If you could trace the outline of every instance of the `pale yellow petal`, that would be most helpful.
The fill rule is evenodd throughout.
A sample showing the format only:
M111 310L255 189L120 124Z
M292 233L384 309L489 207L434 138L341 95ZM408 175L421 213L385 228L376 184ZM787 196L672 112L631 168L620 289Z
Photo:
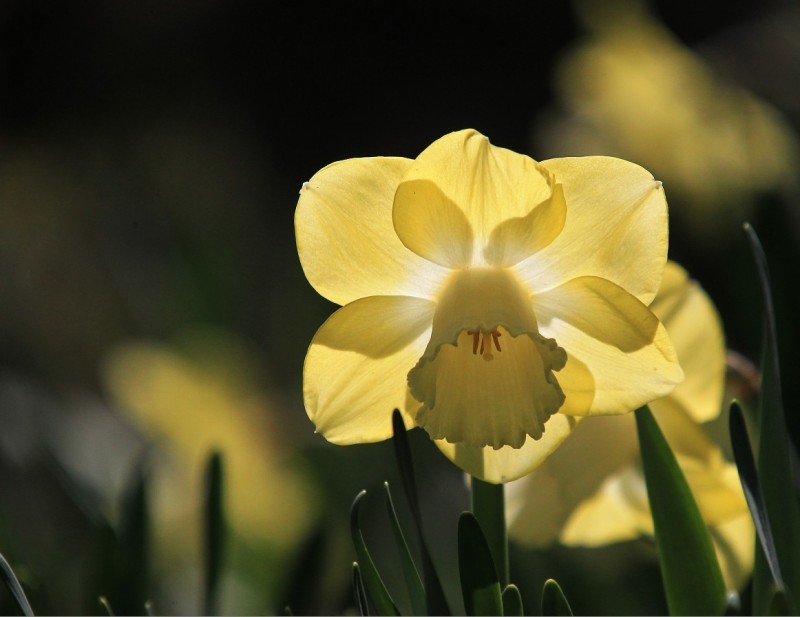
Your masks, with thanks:
M491 232L501 223L509 219L527 216L533 208L551 198L553 187L551 175L531 158L490 144L487 138L473 130L463 130L446 135L433 143L419 155L403 178L403 184L410 183L408 191L401 185L395 207L411 212L423 211L425 205L410 207L405 205L405 200L414 198L413 189L420 186L420 182L427 182L437 186L445 200L437 199L426 207L439 207L443 204L453 204L462 210L474 234L473 259L482 259L482 251L488 245ZM413 227L410 223L398 226L398 233L407 246L419 246L418 238L405 235ZM443 213L442 219L450 218ZM428 194L427 189L419 194Z
M532 546L545 546L556 541L574 510L585 500L594 495L606 477L634 461L638 451L633 415L586 418L560 446L538 467L530 474L506 485L506 513L510 537L521 543Z
M701 427L693 419L684 406L683 406L670 395L651 402L649 406L674 453L709 462L718 448Z
M568 545L587 546L598 546L633 539L643 534L652 534L652 520L650 514L645 483L639 469L630 465L619 472L608 477L594 495L580 504L568 519L561 534L561 542Z
M499 224L491 233L488 246L483 250L487 263L498 266L511 266L525 259L549 245L562 231L566 217L566 205L562 185L556 184L551 197L534 208L528 215L509 219Z
M519 479L529 473L540 465L566 440L582 418L556 414L547 421L544 433L540 439L527 438L521 448L517 449L507 446L497 449L489 447L482 448L463 444L455 444L442 440L435 440L437 446L447 458L471 475L487 482L496 483L504 483Z
M650 307L666 328L685 374L685 379L669 396L676 401L699 423L713 419L720 414L725 383L725 345L720 318L709 297L695 281L689 279L684 269L670 260L667 265L659 292Z
M309 348L304 367L304 400L307 413L319 432L332 443L347 444L381 441L392 435L391 416L394 408L400 409L408 427L414 426L413 415L419 405L409 397L406 376L422 354L429 337L435 304L418 298L377 296L358 300L339 309L318 330Z
M567 365L558 377L567 399L560 412L575 415L597 415L626 413L669 393L683 377L676 355L663 326L643 304L617 285L598 277L581 277L542 294L534 294L534 307L542 334L557 341L567 352Z
M646 304L652 301L659 287L663 268L667 258L668 230L666 201L662 187L649 172L630 162L608 157L579 157L547 160L540 164L553 173L556 182L562 184L567 207L566 220L562 231L550 245L515 267L520 276L534 292L547 290L579 276L599 276L617 284Z
M400 158L361 158L340 161L323 168L302 186L295 214L295 228L298 252L305 275L319 293L333 302L343 305L358 298L374 295L404 295L431 298L448 271L416 254L404 246L397 236L392 221L392 206L394 195L401 178L413 161Z
M725 581L728 589L741 591L748 581L753 570L754 560L755 530L751 516L748 512L744 512L737 516L717 525L710 527L710 533Z
M421 257L448 268L461 268L471 264L474 239L473 230L463 211L448 197L441 190L438 185L426 179L401 181L395 195L393 210L393 220L396 233L405 246Z

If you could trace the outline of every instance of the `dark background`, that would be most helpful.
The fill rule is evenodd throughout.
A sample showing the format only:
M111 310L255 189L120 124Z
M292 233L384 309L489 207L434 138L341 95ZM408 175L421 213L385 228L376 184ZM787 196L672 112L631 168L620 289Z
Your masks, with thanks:
M323 462L349 470L327 491L345 494L326 507L346 509L354 491L392 473L391 464L364 466L363 461L385 461L388 451L376 445L333 450L312 437L301 402L301 363L312 334L334 307L318 296L303 278L294 246L293 214L300 185L328 162L357 156L394 155L413 157L446 131L475 127L499 145L543 159L532 128L553 101L553 65L584 33L570 2L350 3L284 3L208 0L193 2L0 0L0 373L5 432L22 415L8 411L19 389L61 403L79 391L107 400L100 368L113 345L135 338L166 338L186 323L213 324L241 334L264 354L264 385L283 401L281 421L301 449L310 447ZM741 0L733 2L656 2L651 5L665 26L727 78L776 106L796 131L800 123L800 101L787 94L786 77L800 75L800 52L767 35L770 25L798 19L797 2ZM47 482L53 482L48 466L16 466L1 459L0 538L16 537L14 550L0 549L38 584L31 594L43 613L91 610L40 574L45 556L80 551L91 531L66 498L53 505ZM744 238L702 241L673 226L670 252L700 281L720 308L730 346L756 360L760 341L759 306ZM799 206L765 194L753 220L773 267L787 407L791 428L797 433L797 295L798 235L791 215ZM46 508L81 532L34 551L35 534L21 526L26 510ZM637 612L648 605L627 606L612 597L592 605L588 594L583 611ZM445 467L429 477L459 484L459 473ZM635 560L627 565L653 584L653 569ZM437 465L424 440L415 441L422 457ZM459 494L441 513L465 505L466 491ZM552 563L572 562L575 554L555 551ZM36 493L18 504L12 496L21 490ZM272 611L274 597L251 610ZM743 39L738 34L759 31L761 36Z

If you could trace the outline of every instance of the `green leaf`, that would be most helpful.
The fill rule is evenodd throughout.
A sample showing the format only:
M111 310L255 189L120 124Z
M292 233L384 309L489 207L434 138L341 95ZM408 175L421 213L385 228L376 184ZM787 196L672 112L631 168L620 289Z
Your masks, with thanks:
M573 613L569 603L559 585L554 579L547 579L544 584L542 592L542 610L541 614L544 616L572 616Z
M23 614L27 616L32 616L34 614L22 587L11 566L2 554L0 554L0 574L2 574L3 580Z
M733 401L730 408L729 423L731 443L743 490L750 511L752 516L760 545L768 564L772 578L778 587L782 589L784 585L770 524L764 507L761 489L742 411L737 401Z
M503 615L510 617L521 617L524 615L522 599L520 592L516 585L510 583L503 591L502 595Z
M650 410L644 407L637 410L635 414L648 497L653 520L661 569L670 615L721 615L726 605L726 590L709 533L677 461Z
M368 605L363 580L361 576L359 564L354 561L352 571L353 587L353 591L357 606L360 615L365 616L369 615Z
M397 547L400 554L403 573L412 607L413 613L417 615L423 615L426 611L426 604L425 591L399 523L393 502L388 482L384 482L387 509Z
M471 509L481 526L490 549L502 585L509 585L509 568L508 543L505 514L504 489L503 484L494 484L485 482L472 476L471 481Z
M323 587L326 570L326 542L327 538L326 529L323 522L319 522L310 534L306 538L292 559L276 607L274 614L290 614L303 615L320 614L324 612L322 593L308 593L309 587L319 590Z
M782 398L777 340L777 331L767 262L763 248L753 228L746 223L745 230L754 260L761 290L764 315L764 334L761 365L762 383L758 414L758 448L757 467L763 501L773 535L780 571L783 577L786 603L793 612L796 599L800 593L800 511L796 496L791 451ZM767 556L757 551L754 575L753 597L755 613L766 613L770 608L773 592L770 573L764 571L768 566Z
M99 596L98 601L104 609L109 617L115 617L115 614L110 604L105 596Z
M502 615L503 611L501 589L489 546L478 521L472 512L463 512L460 516L458 526L458 550L459 570L466 615Z
M201 614L206 615L216 615L218 589L223 555L225 536L225 522L223 506L223 464L222 455L219 451L215 451L210 454L206 465L204 477L205 497L203 507L204 539L204 593Z
M442 585L435 569L431 555L424 537L421 513L415 479L410 445L407 437L405 425L399 410L394 410L392 420L394 437L393 441L398 462L402 483L417 531L421 553L424 584L425 589L428 615L451 615L444 593Z
M361 571L361 576L367 597L380 615L399 615L399 612L375 566L367 547L361 531L360 520L360 510L363 499L367 493L363 489L356 497L351 509L351 532L356 554Z

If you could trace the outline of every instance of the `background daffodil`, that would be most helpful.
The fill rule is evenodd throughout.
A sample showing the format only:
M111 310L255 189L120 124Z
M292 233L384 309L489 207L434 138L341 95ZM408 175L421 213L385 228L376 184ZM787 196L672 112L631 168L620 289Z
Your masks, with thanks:
M622 414L670 392L683 376L665 329L647 306L659 288L667 250L667 214L663 188L647 171L631 163L607 157L565 158L541 162L493 145L475 130L465 130L443 136L413 160L401 158L365 158L340 161L322 169L302 187L295 217L298 252L306 277L319 293L342 307L327 320L313 338L304 365L304 401L309 418L329 441L340 444L380 441L391 436L391 409L400 408L408 427L423 426L447 456L473 475L495 483L527 474L570 434L582 416Z
M729 588L740 589L752 570L754 531L735 466L724 459L720 447L709 438L701 424L719 416L724 387L725 351L720 319L707 295L676 263L668 262L660 292L650 307L667 328L686 373L686 379L668 396L652 402L650 406L675 454L707 523ZM558 541L570 545L597 546L653 534L653 527L645 484L639 461L635 422L632 415L592 419L584 423L562 447L528 477L508 484L506 490L510 536L524 544L542 546Z

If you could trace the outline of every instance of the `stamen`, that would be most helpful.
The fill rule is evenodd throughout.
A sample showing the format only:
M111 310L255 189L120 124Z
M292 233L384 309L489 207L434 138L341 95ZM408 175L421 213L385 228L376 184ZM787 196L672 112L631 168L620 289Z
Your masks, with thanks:
M473 356L479 353L487 362L493 359L492 349L493 345L498 352L502 351L499 341L501 334L496 328L490 332L486 333L479 331L467 330L467 334L473 337Z

